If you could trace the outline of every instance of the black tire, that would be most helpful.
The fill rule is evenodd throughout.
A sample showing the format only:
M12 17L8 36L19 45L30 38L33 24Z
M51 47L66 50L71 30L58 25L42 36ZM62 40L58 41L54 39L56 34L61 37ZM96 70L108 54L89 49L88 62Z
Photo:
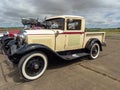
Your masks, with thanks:
M89 59L94 60L92 59L96 59L99 55L100 51L100 45L98 43L94 43L91 47L89 53Z
M45 71L47 68L48 63L48 59L47 59L46 55L41 52L34 52L27 54L21 58L21 59L18 65L18 70L20 74L20 78L21 76L23 80L24 78L25 81L29 81L37 79L42 76Z

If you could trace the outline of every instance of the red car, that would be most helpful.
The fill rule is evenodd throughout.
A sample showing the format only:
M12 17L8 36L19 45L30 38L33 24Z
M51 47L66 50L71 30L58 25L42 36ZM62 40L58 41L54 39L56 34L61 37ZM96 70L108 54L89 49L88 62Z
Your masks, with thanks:
M13 36L19 33L19 30L9 30L8 33L9 38L10 37L15 37Z

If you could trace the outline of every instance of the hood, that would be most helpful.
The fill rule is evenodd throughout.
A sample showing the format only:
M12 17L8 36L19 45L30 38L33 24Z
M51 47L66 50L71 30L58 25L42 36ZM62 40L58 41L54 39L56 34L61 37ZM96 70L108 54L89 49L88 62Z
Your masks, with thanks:
M64 31L62 30L56 30L44 29L40 29L38 30L25 30L28 35L35 35L33 34L38 35L38 34L45 35L43 34L48 35L53 35L57 33L62 33Z

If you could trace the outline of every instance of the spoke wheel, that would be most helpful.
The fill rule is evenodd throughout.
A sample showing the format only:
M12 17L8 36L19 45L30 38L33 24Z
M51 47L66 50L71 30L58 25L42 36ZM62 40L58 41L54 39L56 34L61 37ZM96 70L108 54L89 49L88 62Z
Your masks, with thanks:
M22 76L22 78L28 81L37 79L38 78L44 73L47 67L47 58L45 54L41 53L42 52L36 53L32 52L32 53L25 55L20 61L18 66L20 75Z
M96 59L99 55L100 51L100 47L98 43L94 43L91 48L90 51L90 53L89 58L92 59Z

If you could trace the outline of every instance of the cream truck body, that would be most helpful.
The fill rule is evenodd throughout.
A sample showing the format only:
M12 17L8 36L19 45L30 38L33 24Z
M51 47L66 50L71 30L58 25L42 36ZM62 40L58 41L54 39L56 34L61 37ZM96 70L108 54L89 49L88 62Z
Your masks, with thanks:
M26 30L27 34L27 39L29 44L32 43L42 44L49 47L50 48L55 51L62 51L69 50L80 49L85 48L86 44L91 38L95 38L99 40L102 43L106 42L105 41L105 32L85 32L85 19L83 17L77 16L68 16L64 15L66 16L58 16L49 18L47 19L60 18L65 18L65 29L63 30L52 29L50 30L44 29L46 30ZM81 20L82 24L81 22L81 29L79 30L67 30L66 25L67 27L67 19L74 19Z

